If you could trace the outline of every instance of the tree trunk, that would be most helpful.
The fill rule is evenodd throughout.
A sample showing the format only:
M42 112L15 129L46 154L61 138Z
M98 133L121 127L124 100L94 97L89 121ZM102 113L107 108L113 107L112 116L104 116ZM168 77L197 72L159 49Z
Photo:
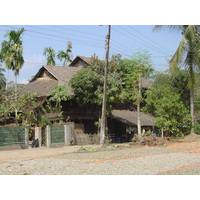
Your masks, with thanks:
M15 101L17 101L17 75L15 73ZM15 118L17 118L17 112L18 112L16 107L15 112ZM17 123L17 120L16 121Z
M140 110L140 104L141 103L137 104L137 125L138 131L138 135L141 135L141 123Z
M161 132L161 136L163 139L164 135L164 131L162 127Z
M7 67L7 72L6 85L6 89L5 87L6 91L8 90L8 86L9 76L9 69Z
M15 75L15 93L17 93L17 75Z
M193 66L193 62L192 62L194 58L193 58L192 54L189 58L190 59L189 62L189 73L190 89L190 106L191 122L192 127L191 129L191 133L195 132L194 131L194 124L195 120L194 113L194 90L195 78Z
M190 90L190 107L191 121L192 126L191 131L192 134L194 131L194 124L195 120L194 113L194 87L191 87Z

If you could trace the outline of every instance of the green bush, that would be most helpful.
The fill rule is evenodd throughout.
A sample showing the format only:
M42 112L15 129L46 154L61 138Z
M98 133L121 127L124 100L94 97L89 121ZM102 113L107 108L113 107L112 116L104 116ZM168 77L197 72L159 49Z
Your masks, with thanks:
M195 122L194 130L196 134L200 135L200 123L199 122Z

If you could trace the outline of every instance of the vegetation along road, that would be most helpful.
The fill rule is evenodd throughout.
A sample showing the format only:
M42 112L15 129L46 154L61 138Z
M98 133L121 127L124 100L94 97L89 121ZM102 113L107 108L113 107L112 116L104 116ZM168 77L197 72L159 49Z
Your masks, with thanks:
M164 146L157 147L142 146L138 147L128 146L130 147L110 146L100 150L98 146L93 146L81 148L80 146L75 146L51 149L43 148L22 150L6 151L0 151L0 175L7 175L58 175L56 174L65 175L180 175L200 175L200 143L196 142L184 142L182 143L175 143ZM2 155L8 155L3 157Z

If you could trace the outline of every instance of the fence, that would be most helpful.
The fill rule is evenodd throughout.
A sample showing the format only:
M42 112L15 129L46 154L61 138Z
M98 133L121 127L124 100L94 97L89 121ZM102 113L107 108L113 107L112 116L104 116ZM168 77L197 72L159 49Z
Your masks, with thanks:
M71 123L66 125L60 126L47 126L46 129L46 145L48 148L51 147L57 147L71 145L84 145L95 144L99 144L100 138L98 134L85 134L81 133L77 134L74 134L74 123Z
M100 140L100 138L99 134L85 134L81 133L83 134L75 134L74 136L75 140L75 144L80 145L86 145L99 144Z
M16 149L21 148L23 149L28 148L29 144L28 143L28 127L0 127L0 149Z

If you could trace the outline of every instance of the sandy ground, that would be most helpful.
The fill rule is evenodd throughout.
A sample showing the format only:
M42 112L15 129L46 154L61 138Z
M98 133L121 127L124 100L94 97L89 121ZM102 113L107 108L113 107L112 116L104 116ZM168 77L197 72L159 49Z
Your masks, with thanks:
M124 144L112 144L112 146L107 146L101 149L99 145L87 145L83 147L89 147L97 151L93 152L83 151L79 151L82 146L67 146L59 148L48 148L44 147L15 150L0 150L0 175L77 175L200 175L200 136L193 134L172 142L167 140L161 145L150 146L146 145L141 146L137 145L130 145L130 143Z
M0 151L0 174L3 175L172 175L200 175L200 143L196 142L179 142L164 146L148 147L150 146L131 146L127 144L126 145L118 146L118 148L110 148L99 149L99 145L94 145L86 146L98 150L97 152L79 152L80 146L71 146L60 148L31 148L23 150Z

